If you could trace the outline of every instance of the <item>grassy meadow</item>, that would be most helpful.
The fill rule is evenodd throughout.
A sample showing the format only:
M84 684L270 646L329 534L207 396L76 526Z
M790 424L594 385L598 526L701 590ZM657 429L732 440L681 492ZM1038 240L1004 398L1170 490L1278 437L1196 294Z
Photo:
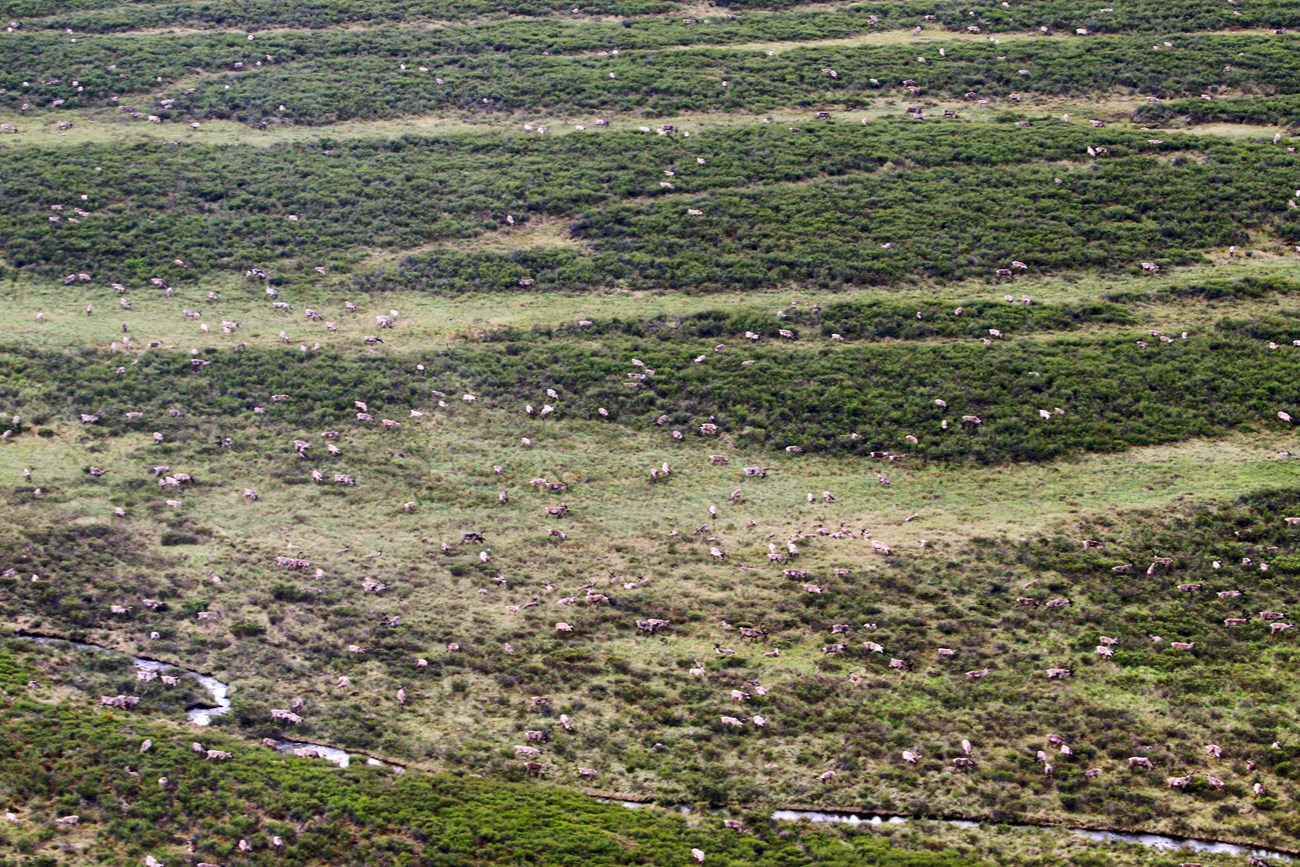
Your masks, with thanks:
M1289 627L1300 592L1300 165L1294 106L1300 87L1291 4L1136 3L1102 11L1066 0L1020 5L657 2L416 4L10 0L0 14L0 247L0 802L0 864L602 864L1107 865L1246 864L1245 854L1169 851L1082 838L1071 827L1153 833L1300 851L1300 633ZM230 685L231 710L205 729L184 722L199 688L138 679L128 658L36 644L8 633L62 636L212 674ZM279 754L263 738L327 744L401 765L405 772ZM778 809L855 810L909 818L903 824L819 825L771 821ZM192 742L233 755L208 761Z

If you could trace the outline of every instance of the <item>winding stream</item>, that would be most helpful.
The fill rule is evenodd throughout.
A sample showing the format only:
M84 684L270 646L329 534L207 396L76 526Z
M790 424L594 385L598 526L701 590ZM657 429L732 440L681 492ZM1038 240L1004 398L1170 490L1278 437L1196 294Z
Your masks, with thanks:
M1290 855L1274 850L1244 846L1224 842L1151 834L1062 827L1060 829L1100 842L1136 843L1153 849L1258 857L1290 863L1294 860ZM909 820L904 817L846 811L827 812L803 810L777 810L772 815L772 820L783 821L807 820L811 822L862 825L903 824ZM959 819L934 819L945 824L962 828L980 827L981 822ZM1025 825L1006 823L1006 827L1034 829L1050 828L1054 826Z
M228 696L229 689L227 684L210 675L203 674L193 670L181 669L173 665L139 657L131 657L135 667L142 670L164 673L172 671L182 671L181 676L196 682L206 689L215 704L199 706L187 709L186 714L188 720L194 724L203 726L210 725L213 717L228 713L231 708L231 702ZM80 645L94 647L102 652L106 649L91 645Z
M228 713L232 706L229 696L229 685L213 676L157 660L132 656L120 651L100 645L35 634L15 633L10 637L47 646L60 646L117 656L129 657L134 667L140 670L160 673L179 672L178 676L194 681L204 688L211 697L212 703L189 708L186 712L187 721L199 726L209 726L215 717ZM366 765L389 767L400 774L406 770L400 765L362 754L350 754L345 750L322 744L280 738L276 740L276 750L282 754L324 759L342 768L348 767L354 759L363 760Z
M229 686L213 676L156 660L131 656L131 662L137 669L161 674L180 671L180 676L196 682L206 690L213 700L211 705L201 705L187 709L186 716L189 721L200 726L210 725L214 717L230 712ZM62 646L118 656L128 656L124 652L98 645L49 636L20 633L15 633L10 637L49 646Z
M129 655L111 648L49 636L15 633L10 637L49 646L63 646L120 656L129 656L135 668L161 673L179 671L181 676L196 682L207 690L214 703L187 709L186 716L191 723L201 726L209 725L214 717L230 712L229 685L212 676L164 662ZM1291 863L1295 860L1283 852L1222 842L1153 834L1062 827L1058 828L1096 841L1138 844L1154 849L1256 857ZM348 768L353 760L363 760L367 765L388 767L399 773L405 772L405 767L364 754L357 754L332 746L282 738L276 740L276 750L282 754L324 759L341 768ZM910 820L906 817L867 812L783 809L774 811L770 817L775 821L807 821L815 823L866 825L902 824ZM984 823L965 819L935 819L946 824L961 828L978 828ZM1006 827L1038 830L1057 826L1005 823L997 823ZM653 806L652 802L612 801L630 809ZM676 806L678 812L690 812L690 807ZM609 798L597 798L602 801L611 802Z
M406 767L365 754L349 753L345 750L324 744L280 738L276 740L276 750L282 754L302 757L323 759L341 768L347 768L355 760L364 760L364 765L390 768L396 773L405 773Z

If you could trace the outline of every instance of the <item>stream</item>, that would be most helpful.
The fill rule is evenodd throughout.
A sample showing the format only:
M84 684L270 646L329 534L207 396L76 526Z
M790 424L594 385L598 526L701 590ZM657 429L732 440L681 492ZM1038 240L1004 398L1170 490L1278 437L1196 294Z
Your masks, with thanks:
M1153 849L1256 857L1291 863L1295 860L1283 852L1222 842L1154 834L1063 827L1059 828L1095 841L1139 844ZM200 726L210 725L213 718L230 712L229 685L210 675L160 661L131 656L131 662L138 669L163 673L177 671L184 677L200 684L212 697L212 704L193 707L186 710L187 721ZM782 809L772 812L771 820L856 825L902 824L910 820L905 817L867 812ZM281 738L276 740L276 750L282 754L324 759L341 768L348 768L353 760L363 760L367 765L393 768L396 773L404 773L405 767L367 755L351 753L338 747ZM128 657L124 652L97 645L48 636L15 633L10 637L49 646L62 646ZM977 828L983 823L964 819L936 819L946 824L962 828ZM996 823L1005 827L1031 829L1052 828L1056 826L1004 823ZM654 806L650 802L612 801L630 809ZM675 811L689 813L690 807L674 806ZM727 813L724 809L711 812Z
M229 695L229 685L211 675L152 659L129 656L134 668L161 674L177 672L179 676L197 683L209 693L212 703L188 708L185 715L188 721L199 726L209 726L215 717L229 713L232 705ZM405 767L366 755L350 754L345 750L322 744L278 738L275 749L282 754L323 759L346 769L354 759L363 760L366 765L388 767L399 773L405 772ZM129 654L99 645L73 641L56 637L16 633L10 637L47 646L60 646L124 657Z
M1060 826L1061 830L1080 835L1095 841L1139 844L1153 849L1242 856L1253 856L1290 863L1294 860L1291 856L1278 851L1228 843L1154 834L1085 829ZM771 815L774 821L794 821L805 820L816 823L830 823L858 825L902 824L909 820L904 817L846 811L827 812L803 810L777 810ZM973 828L981 826L980 822L961 819L931 819L959 828ZM1022 825L1011 823L998 823L1013 828L1042 829L1056 826Z
M302 757L323 759L341 768L348 768L353 760L364 760L365 765L379 767L389 767L396 773L405 773L405 767L364 754L351 754L340 748L312 742L298 741L281 738L275 739L277 743L276 750L282 754Z
M197 706L187 709L186 716L189 721L200 726L210 725L214 717L230 712L229 686L215 677L167 663L142 657L130 657L132 664L140 670L164 674L179 672L179 676L196 682L206 690L211 697L213 704ZM123 652L95 644L73 641L56 637L16 633L10 637L48 646L61 646L119 656L128 656Z

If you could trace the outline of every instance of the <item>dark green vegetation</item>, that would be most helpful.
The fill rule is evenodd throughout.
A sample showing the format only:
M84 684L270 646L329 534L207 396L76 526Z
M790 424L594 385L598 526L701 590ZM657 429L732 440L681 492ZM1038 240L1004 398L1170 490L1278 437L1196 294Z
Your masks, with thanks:
M705 49L653 52L626 51L615 57L529 57L518 55L439 56L404 48L397 58L342 53L301 66L282 59L259 70L205 78L175 96L172 108L184 118L228 118L249 122L286 117L299 122L320 123L444 111L562 113L636 112L647 118L685 112L766 111L781 107L864 107L878 97L909 98L902 81L914 81L923 96L955 98L970 92L1005 99L1013 93L1075 96L1108 91L1174 97L1244 89L1266 69L1275 89L1292 94L1300 90L1300 52L1293 36L1249 37L1229 35L1184 37L1176 50L1152 51L1149 37L1102 37L1077 41L1031 40L1008 46L977 42L950 49L946 63L917 63L915 46L799 47L770 56L760 51ZM394 69L403 60L428 67L428 72ZM246 48L249 62L260 55ZM129 80L118 87L130 92Z
M1248 276L1239 278L1211 278L1180 282L1175 285L1151 291L1124 290L1107 292L1102 297L1107 301L1117 303L1184 301L1195 301L1226 305L1232 302L1264 299L1300 293L1300 283L1287 278L1272 276Z
M910 824L823 833L767 820L775 807L853 808L1018 824L1106 827L1230 839L1300 851L1296 615L1300 594L1300 309L1300 160L1290 126L1300 77L1295 3L1140 0L1108 11L1072 1L691 4L646 0L433 3L14 0L0 5L0 131L0 629L59 635L213 674L230 685L231 711L201 730L184 719L205 698L195 682L140 681L127 656L12 640L0 647L0 799L17 819L0 825L0 865L175 864L686 864L697 846L710 864L1175 865L1191 856L1094 845L1062 833ZM264 737L332 744L410 765L408 773L275 754ZM596 803L591 792L692 806L689 816ZM738 834L705 808L724 806L750 830ZM234 755L210 762L189 749L194 740ZM131 710L99 703L121 693L141 699Z
M689 112L767 111L778 108L866 107L877 98L960 97L969 92L1005 101L1012 93L1063 97L1113 93L1176 97L1254 92L1266 76L1268 93L1300 93L1300 55L1294 35L1184 35L1169 48L1151 45L1151 36L1104 36L1082 39L1022 39L998 45L984 40L948 45L945 57L919 64L914 44L798 47L772 54L753 49L698 48L653 51L627 50L601 57L593 49L618 47L606 41L588 45L574 57L515 50L448 53L440 31L384 30L269 33L251 42L238 34L86 36L72 42L63 34L9 36L4 42L9 62L0 74L0 105L69 110L120 106L176 120L231 119L247 122L326 124L339 121L458 111L481 115L627 113L650 117ZM151 102L162 81L165 101Z
M721 131L688 139L623 133L552 138L472 137L451 142L411 138L381 143L336 142L269 149L147 146L91 147L57 154L28 148L1 154L8 194L0 203L0 234L11 266L53 277L86 270L102 283L156 277L180 282L211 272L288 262L272 271L276 281L319 282L314 266L355 264L362 248L399 249L490 234L508 241L507 214L522 222L544 216L574 219L571 233L582 247L467 253L454 246L357 278L360 289L573 291L616 285L690 290L753 289L786 282L828 288L985 275L1021 259L1034 271L1087 268L1134 271L1142 260L1179 264L1197 259L1197 248L1243 243L1249 230L1268 229L1291 241L1300 240L1300 222L1285 196L1300 158L1272 146L1189 138L1152 145L1142 132L1080 129L1063 124L922 127L901 123L812 125L802 131L765 127ZM1089 147L1109 152L1091 159Z
M1300 122L1300 96L1288 94L1273 96L1241 97L1215 100L1183 99L1142 106L1134 115L1144 123L1171 124L1182 120L1198 123L1221 121L1235 123L1295 126Z
M623 20L604 24L604 31L619 35L614 43L623 47L640 46L647 37L657 45L768 39L808 39L847 35L871 29L900 29L924 26L959 32L976 25L986 32L1031 31L1046 27L1071 33L1080 26L1094 33L1171 32L1300 26L1300 13L1284 0L1264 0L1230 8L1212 0L1191 0L1173 5L1155 0L1142 0L1105 11L1080 0L1054 0L1019 6L984 0L978 3L926 2L877 2L809 13L790 0L725 2L689 23L681 19L699 13L667 0L598 0L581 6L582 16L624 15ZM368 0L315 0L311 3L215 0L201 3L151 2L118 3L113 0L67 3L44 0L10 0L3 5L3 16L21 19L26 29L66 29L95 33L166 27L211 28L323 28L344 23L386 24L499 19L484 31L498 30L506 40L514 27L527 28L536 36L522 48L548 47L546 33L570 33L575 27L562 23L573 7L557 0L515 0L511 2L372 2ZM553 16L552 20L512 20L508 16ZM582 23L596 34L603 30L589 22ZM451 40L464 38L453 32Z
M891 171L882 175L812 183L794 188L753 190L609 208L582 216L573 231L594 249L592 268L574 254L538 255L536 284L581 288L584 269L637 286L756 288L771 280L826 288L889 284L916 275L942 280L985 275L1018 259L1040 268L1135 268L1144 258L1184 265L1195 258L1188 247L1226 245L1244 237L1241 220L1269 219L1268 211L1283 215L1285 206L1275 192L1283 176L1251 175L1265 193L1255 202L1233 197L1230 184L1211 184L1210 176L1235 177L1206 164L1137 160L1094 163L1087 172L1056 183L1060 167L1021 165L999 173L981 167ZM460 263L430 258L425 265L417 259L395 274L396 284L441 286L444 273ZM514 261L525 269L534 263L522 253ZM682 212L692 207L707 219L694 220ZM960 225L950 214L961 213Z
M694 338L715 339L744 337L747 332L774 337L782 328L792 332L791 340L806 336L850 340L913 340L948 337L986 338L991 328L1019 334L1047 331L1067 331L1098 323L1136 325L1136 316L1124 306L1105 302L1091 302L1075 305L1012 304L978 301L961 303L958 308L936 302L921 303L836 301L813 309L795 307L772 314L755 312L731 313L717 310L670 318L664 315L648 321L613 319L588 320L587 325L570 324L530 332L514 329L494 332L493 339L520 341L566 336L605 340L615 334L673 342Z
M786 340L774 333L784 320L746 318L728 336L743 340L742 330L756 328L764 340L693 363L727 332L702 327L690 338L621 337L607 324L588 340L584 328L571 328L567 338L504 340L486 347L453 348L425 362L425 371L413 376L407 356L365 358L281 351L207 352L208 366L196 370L187 358L151 353L122 375L112 356L4 353L0 379L12 410L24 416L23 430L66 424L87 412L103 419L80 434L87 441L154 431L196 448L222 435L223 425L267 401L271 391L291 394L293 400L266 410L268 422L293 428L364 429L350 418L356 394L394 409L409 406L437 413L431 389L484 395L485 405L507 411L535 399L540 388L562 389L566 416L596 420L604 407L607 421L647 431L662 414L671 426L693 431L710 420L740 445L858 454L889 448L931 460L990 463L1045 459L1082 451L1111 451L1251 428L1286 429L1275 408L1300 405L1300 353L1268 349L1268 341L1290 340L1300 329L1296 315L1265 320L1226 321L1213 333L1165 342L1136 330L1124 337L1016 340L1035 320L1067 327L1089 321L1080 311L1003 305L983 321L936 310L896 337L963 336L966 343L830 344L838 310L808 315L811 334ZM627 359L637 357L657 372L633 391L626 386ZM186 410L179 419L165 416L174 406ZM142 421L125 419L127 411L144 412ZM1038 411L1063 409L1047 422ZM873 337L846 327L847 338ZM653 322L629 330L653 331ZM1004 336L987 338L990 327Z

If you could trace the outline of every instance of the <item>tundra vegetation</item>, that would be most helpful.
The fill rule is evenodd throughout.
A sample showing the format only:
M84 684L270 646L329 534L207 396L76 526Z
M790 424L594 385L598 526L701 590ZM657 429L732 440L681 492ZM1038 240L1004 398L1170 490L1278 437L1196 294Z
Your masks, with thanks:
M1245 855L1167 852L1089 840L1054 826L1152 832L1300 851L1300 630L1292 629L1300 582L1300 169L1297 5L1273 0L1021 4L733 2L443 3L7 0L0 43L0 655L0 864L676 864L1243 864ZM213 674L230 685L231 710L195 727L185 712L210 700L193 679L142 675L129 654ZM908 824L818 828L770 820L780 808L894 813ZM287 741L334 746L391 763L338 768ZM56 635L127 655L30 641ZM659 804L633 811L591 796Z

